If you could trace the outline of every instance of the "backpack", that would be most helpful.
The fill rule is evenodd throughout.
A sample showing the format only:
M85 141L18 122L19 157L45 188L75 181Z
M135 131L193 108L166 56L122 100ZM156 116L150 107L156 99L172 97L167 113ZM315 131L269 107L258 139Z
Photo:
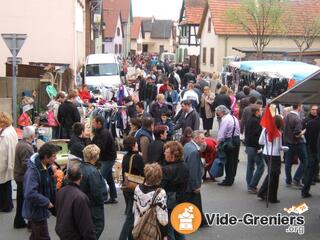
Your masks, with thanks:
M159 226L157 219L155 200L158 195L162 189L158 188L154 194L150 207L144 214L140 219L140 220L137 224L133 229L132 231L133 239L136 240L161 240L161 234Z

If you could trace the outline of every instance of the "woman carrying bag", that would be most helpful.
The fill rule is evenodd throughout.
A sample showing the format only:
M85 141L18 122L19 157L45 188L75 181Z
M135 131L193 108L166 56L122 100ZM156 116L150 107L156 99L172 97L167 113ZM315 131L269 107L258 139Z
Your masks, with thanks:
M205 88L204 86L203 93L201 99L201 117L203 121L203 127L206 132L205 136L208 137L210 134L210 130L212 129L214 117L215 114L212 108L214 100L214 95L215 94L211 93L210 88L206 86Z
M134 220L134 216L132 211L133 207L134 195L134 188L135 184L132 182L128 182L130 181L130 177L139 176L141 177L144 176L144 162L141 156L138 151L138 145L135 138L133 136L129 136L123 140L124 149L128 152L123 158L122 165L122 176L124 177L124 181L122 186L123 194L125 199L126 205L126 211L125 209L126 218L120 234L119 240L127 240L125 239L133 240L132 233L131 233L133 228ZM141 180L144 178L140 178Z
M165 190L159 187L162 180L162 170L161 166L157 162L152 164L146 164L144 169L145 183L137 186L134 193L133 214L134 212L134 227L132 233L135 240L167 240L167 229L168 219L167 200L167 196Z

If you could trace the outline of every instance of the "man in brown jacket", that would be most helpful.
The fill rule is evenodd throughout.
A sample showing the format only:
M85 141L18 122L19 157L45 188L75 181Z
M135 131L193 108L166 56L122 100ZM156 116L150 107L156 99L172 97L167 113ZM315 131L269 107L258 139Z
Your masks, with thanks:
M27 225L22 215L23 195L23 181L24 175L27 169L27 162L34 152L33 148L32 143L35 137L35 127L31 126L26 126L23 131L23 140L19 141L16 147L15 159L14 172L14 179L17 185L17 200L16 215L14 221L14 228L25 228Z
M94 226L91 215L90 206L89 200L85 193L82 192L80 188L80 183L82 176L81 170L79 165L75 165L68 170L68 178L70 182L57 193L56 206L57 212L56 221L56 225L55 229L60 239L81 240L79 239L91 240L95 240L96 236L94 230Z

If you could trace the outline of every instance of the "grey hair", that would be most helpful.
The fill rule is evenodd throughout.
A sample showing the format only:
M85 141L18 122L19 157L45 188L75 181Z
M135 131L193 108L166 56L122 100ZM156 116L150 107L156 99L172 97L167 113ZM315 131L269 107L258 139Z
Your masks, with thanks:
M224 114L225 115L230 113L230 111L227 107L223 105L218 105L220 106L216 107L215 111L218 113L219 112Z
M195 130L194 132L193 130L192 137L193 138L195 138L201 136L199 135L204 135L204 131L200 130Z
M26 126L25 128L24 126L23 133L23 138L26 139L36 134L35 133L36 128L33 126Z

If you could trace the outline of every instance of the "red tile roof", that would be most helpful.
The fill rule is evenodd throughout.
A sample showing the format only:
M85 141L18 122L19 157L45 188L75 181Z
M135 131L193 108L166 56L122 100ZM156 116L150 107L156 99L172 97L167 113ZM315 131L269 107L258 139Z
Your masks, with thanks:
M121 16L119 12L110 10L104 10L103 13L103 20L105 24L104 34L104 38L114 38L116 33L117 22L120 15L120 19L121 17Z
M249 35L239 25L231 24L228 20L226 16L226 9L240 9L240 0L208 0L208 4L204 9L200 25L204 25L205 15L208 9L211 11L212 21L217 35ZM306 16L312 17L319 16L320 8L320 0L291 0L286 3L284 8L285 12L283 16L283 21L288 23L290 21L288 16L292 16L295 20L299 20L306 19ZM286 33L278 32L277 35L286 35L299 36L303 35L303 31L302 26L296 25L292 25L292 29ZM199 33L201 33L203 26L200 26Z
M185 0L185 21L182 23L189 24L195 24L199 25L201 21L201 17L206 4L206 0Z
M133 21L131 28L131 39L138 39L141 27L141 19L142 21L141 17L135 17L134 16Z
M130 4L130 0L103 0L103 9L105 9L112 10L117 12L121 12L122 20L122 22L127 23L129 19L130 8L131 2Z

